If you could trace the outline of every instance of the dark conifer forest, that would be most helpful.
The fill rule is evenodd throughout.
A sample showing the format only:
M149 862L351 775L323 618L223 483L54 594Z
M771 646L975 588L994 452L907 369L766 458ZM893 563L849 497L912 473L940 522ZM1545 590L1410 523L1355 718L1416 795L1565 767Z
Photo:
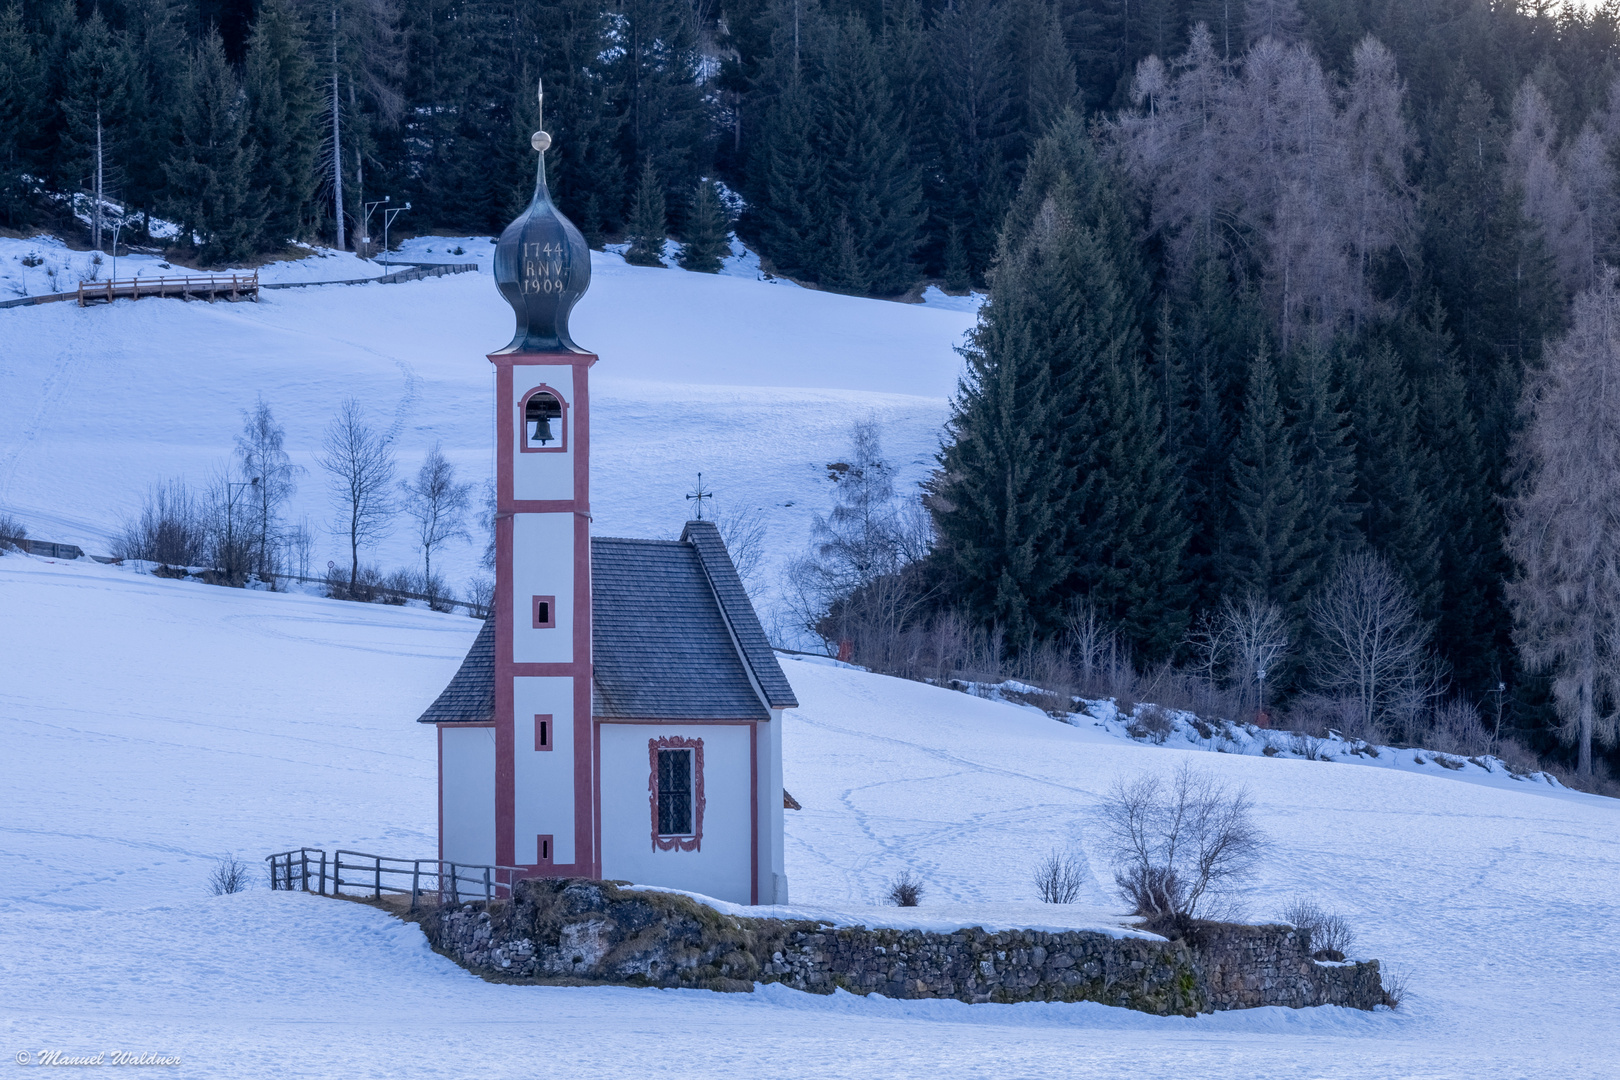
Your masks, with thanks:
M0 11L0 226L88 236L69 206L98 189L121 210L124 238L207 266L277 252L295 240L354 246L366 201L412 202L409 230L454 235L496 233L529 197L537 78L544 76L552 192L593 244L630 240L632 260L657 263L664 231L687 244L686 266L714 270L731 226L777 274L837 292L901 299L928 281L952 291L989 290L927 501L934 530L917 620L948 609L1001 631L1012 654L1073 633L1078 613L1106 624L1138 664L1235 664L1207 644L1262 608L1291 645L1270 678L1282 701L1343 690L1344 596L1385 596L1421 639L1425 667L1376 706L1388 724L1461 700L1534 749L1591 768L1620 707L1620 634L1555 599L1579 588L1620 595L1620 559L1599 543L1555 558L1537 547L1563 482L1547 399L1578 382L1583 312L1612 312L1620 235L1620 9L1479 0L445 0L13 0ZM151 219L176 222L185 241L150 236ZM1569 370L1548 368L1547 351L1558 341ZM1583 561L1608 569L1573 585Z

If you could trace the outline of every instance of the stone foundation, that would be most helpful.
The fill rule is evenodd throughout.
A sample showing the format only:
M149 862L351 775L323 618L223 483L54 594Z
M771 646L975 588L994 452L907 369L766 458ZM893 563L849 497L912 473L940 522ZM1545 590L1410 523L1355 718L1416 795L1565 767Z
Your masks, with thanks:
M729 916L677 894L623 890L608 881L532 879L518 883L513 901L442 908L425 912L420 921L433 947L473 971L492 980L561 984L610 984L748 991L757 983L777 982L808 992L879 993L892 998L952 998L967 1002L1092 1001L1163 1015L1276 1005L1295 1007L1334 1004L1368 1010L1386 1003L1377 961L1337 964L1313 961L1308 936L1289 927L1201 923L1182 941L1112 937L1105 933L967 930L951 933L857 927Z

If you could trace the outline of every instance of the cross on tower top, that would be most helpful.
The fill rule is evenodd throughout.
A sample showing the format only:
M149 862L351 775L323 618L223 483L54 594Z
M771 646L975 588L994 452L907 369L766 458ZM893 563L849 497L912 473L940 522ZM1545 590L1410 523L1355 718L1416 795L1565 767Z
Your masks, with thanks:
M699 471L696 488L694 491L686 495L686 500L696 501L696 520L703 520L703 501L714 497L713 493L704 488L702 482L702 475Z

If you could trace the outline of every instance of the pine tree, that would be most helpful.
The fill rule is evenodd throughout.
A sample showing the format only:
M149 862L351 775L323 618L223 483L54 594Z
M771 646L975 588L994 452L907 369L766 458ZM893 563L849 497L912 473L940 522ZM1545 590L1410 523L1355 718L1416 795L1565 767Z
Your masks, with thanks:
M1480 700L1500 679L1509 630L1503 605L1502 584L1511 574L1501 545L1505 527L1499 502L1494 500L1455 346L1445 327L1445 312L1434 297L1426 317L1414 336L1418 437L1432 454L1433 466L1424 484L1438 520L1440 596L1436 632L1437 646L1451 667L1459 690L1466 696Z
M27 179L35 169L32 143L43 108L41 72L33 42L24 25L20 8L14 2L0 12L0 222L14 229L26 224L33 214L33 184Z
M617 6L617 62L614 78L624 119L620 134L620 154L628 171L642 176L646 165L651 164L669 192L686 193L706 169L705 100L698 74L701 57L692 10L681 0L626 0ZM677 219L674 223L679 232L684 223ZM639 192L633 197L640 208ZM677 214L685 209L677 202Z
M662 255L667 234L666 209L663 187L651 162L647 161L643 166L635 195L635 203L629 226L630 246L625 255L626 260L635 266L664 266Z
M1234 600L1252 596L1278 604L1295 627L1302 625L1311 569L1311 539L1295 450L1286 425L1269 348L1264 344L1251 362L1243 413L1231 460L1232 523L1222 551L1224 593Z
M709 273L720 272L723 257L729 254L730 218L713 181L705 178L695 185L686 215L686 233L678 257L680 265L687 270Z
M1400 357L1387 341L1375 341L1350 379L1354 400L1352 413L1357 462L1356 500L1361 509L1364 534L1369 547L1385 558L1409 586L1424 618L1431 620L1438 614L1441 598L1438 561L1439 547L1435 512L1424 479L1434 475L1432 457L1418 436L1419 405Z
M1068 483L1061 427L1053 405L1051 370L1039 334L1043 316L1040 288L1053 252L1036 238L1002 252L995 275L995 289L962 351L968 367L953 405L939 468L929 485L928 504L939 532L938 556L956 585L960 605L979 622L1000 624L1014 643L1055 630L1061 610L1056 589L1071 571L1065 548Z
M285 0L265 0L248 40L244 85L248 115L248 140L258 153L248 185L264 203L263 239L270 250L312 233L319 140L320 103L315 79L316 68L303 22Z
M1356 475L1354 446L1350 442L1350 418L1341 387L1337 385L1332 357L1325 348L1307 345L1296 352L1291 367L1288 396L1293 450L1299 473L1302 502L1302 522L1307 537L1304 576L1307 591L1327 581L1344 556L1356 553L1363 542L1353 498Z
M877 46L861 19L850 17L837 27L824 61L825 74L820 89L821 115L814 147L824 159L824 198L839 217L825 223L832 228L818 276L836 289L887 296L907 291L917 278L913 257L919 241L920 182L910 164L907 143L896 131L896 117Z
M154 244L162 242L151 235L152 216L160 211L167 194L165 166L178 137L178 126L185 107L180 87L186 76L189 41L185 29L187 11L184 0L132 0L124 5L123 36L130 57L132 94L127 124L130 134L123 147L121 197L126 211L125 242ZM140 212L139 221L129 223L131 212Z
M811 150L816 121L811 93L797 74L789 73L765 113L764 133L756 143L750 162L750 188L754 194L748 214L762 251L780 273L800 277L813 277L824 239L825 189L822 158Z
M101 235L105 212L101 200L110 199L119 185L130 103L132 66L128 52L109 29L99 10L93 10L75 35L73 48L66 58L63 113L67 123L61 140L66 153L60 165L67 171L58 180L68 191L87 190L94 196L91 214L92 243L99 247L111 239Z
M172 208L181 226L181 236L201 236L197 259L207 265L237 261L252 253L260 242L265 209L249 185L258 152L247 141L247 107L241 85L228 64L220 36L214 31L197 48L188 72L187 107L182 123L182 140L170 161L167 181L174 193Z

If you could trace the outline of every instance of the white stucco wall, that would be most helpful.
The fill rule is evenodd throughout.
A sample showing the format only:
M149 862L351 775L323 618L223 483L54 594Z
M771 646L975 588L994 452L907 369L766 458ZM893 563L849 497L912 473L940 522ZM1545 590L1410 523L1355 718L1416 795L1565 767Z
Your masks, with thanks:
M546 833L554 837L553 864L565 864L575 862L574 711L574 679L563 677L519 677L514 680L514 856L518 864L529 865L538 862L537 837ZM535 750L535 714L551 714L550 751Z
M565 365L514 365L513 399L507 403L507 421L513 429L513 495L516 500L568 500L574 498L574 468L576 404L574 400L572 367ZM565 404L565 414L568 426L566 451L523 452L523 403L531 390L542 384L555 390Z
M513 660L520 663L572 663L574 600L574 515L570 513L524 514L513 515L512 586ZM532 596L555 596L554 627L538 630L533 628Z
M453 862L484 865L495 865L495 736L493 727L447 727L441 728L442 751L440 764L441 770L442 858Z
M600 725L603 877L693 891L737 903L751 903L752 828L750 734L748 725L610 724ZM705 801L700 851L654 851L649 782L651 778L649 739L674 736L703 739Z

